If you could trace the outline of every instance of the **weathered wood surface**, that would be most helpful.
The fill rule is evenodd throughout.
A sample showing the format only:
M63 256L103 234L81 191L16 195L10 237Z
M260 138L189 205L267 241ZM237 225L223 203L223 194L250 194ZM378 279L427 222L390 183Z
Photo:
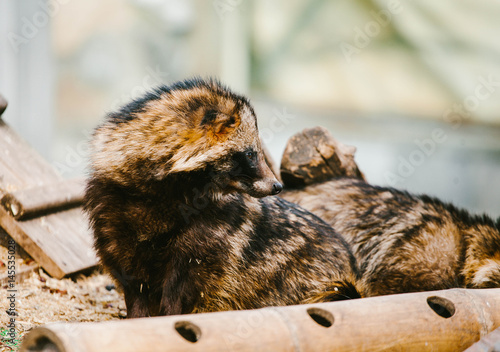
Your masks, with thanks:
M3 120L0 120L0 181L0 192L4 194L53 183L64 180L50 164L46 161L8 126Z
M81 208L80 207L24 221L17 221L4 209L0 207L0 224L19 245L52 276L56 278L61 278L65 276L97 265L97 259L92 246L92 237Z
M314 127L316 128L306 129L290 138L287 144L282 158L280 170L282 179L287 188L292 188L301 187L325 181L335 177L343 176L365 178L354 161L355 147L345 145L335 140L325 128L321 127Z
M0 201L6 210L16 219L23 219L46 213L74 207L82 204L85 185L85 179L73 179L69 180L63 180L56 183L32 188L5 194Z
M467 290L462 288L442 291L414 293L308 305L190 315L135 319L100 323L52 324L34 329L24 339L21 351L57 352L138 351L267 351L271 352L290 351L317 352L338 351L436 351L449 352L462 351L496 328L500 326L500 289Z
M18 283L29 277L32 272L36 271L40 268L39 264L34 262L30 256L19 246L17 245L15 249L15 261L22 259L23 264L19 266L16 262L15 281ZM4 262L5 266L0 267L0 287L8 284L10 280L9 275L8 265ZM0 228L0 246L7 248L9 248L10 243L9 243L12 239L5 231L3 228ZM8 258L3 258L3 259L8 261Z
M500 352L500 328L498 328L487 335L467 349L463 352Z
M45 210L75 206L81 197L82 189L71 182L65 181L50 164L46 161L9 127L4 121L0 119L0 198L4 200L8 210L0 205L0 226L37 262L52 276L57 278L92 267L97 265L97 259L92 247L92 238L81 208L76 208L57 212L47 211L48 215L35 218L30 218L25 216L26 220L21 220L14 218L11 205L15 204L24 209L25 215L34 215ZM60 203L65 199L70 202L64 206ZM10 203L9 199L20 203Z

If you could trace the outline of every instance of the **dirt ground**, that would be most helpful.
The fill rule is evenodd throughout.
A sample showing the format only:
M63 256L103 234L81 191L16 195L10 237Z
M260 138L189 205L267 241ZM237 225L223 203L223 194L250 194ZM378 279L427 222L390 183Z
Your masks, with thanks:
M122 296L115 288L113 281L108 275L95 271L88 275L79 275L75 278L58 280L50 277L41 268L33 272L12 288L9 283L3 280L0 301L1 310L0 319L0 351L17 351L23 336L33 328L50 322L76 322L101 321L121 319L126 316L125 304ZM13 293L15 297L15 338L9 335L10 330L8 326L12 317L7 311L10 306L11 301L8 296ZM0 246L0 277L7 272L8 252L6 247ZM16 271L21 272L23 268L33 264L32 259L16 257ZM15 289L14 293L8 289Z

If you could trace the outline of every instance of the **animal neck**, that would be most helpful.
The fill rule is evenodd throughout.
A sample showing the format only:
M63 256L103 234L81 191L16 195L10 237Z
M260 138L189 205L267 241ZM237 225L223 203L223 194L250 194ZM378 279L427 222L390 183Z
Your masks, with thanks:
M215 182L209 171L198 171L194 172L173 174L161 181L150 183L140 196L147 198L156 209L159 204L165 213L173 214L178 225L189 224L199 216L203 216L215 211L219 207L223 206L238 196L234 194L228 194L227 189Z

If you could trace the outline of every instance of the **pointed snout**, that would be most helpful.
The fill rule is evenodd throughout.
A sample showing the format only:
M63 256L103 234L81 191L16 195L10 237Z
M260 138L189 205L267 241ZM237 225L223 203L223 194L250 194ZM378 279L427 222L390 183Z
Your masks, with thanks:
M279 182L277 181L273 184L272 189L272 195L276 195L280 193L283 189L283 185Z
M254 182L253 187L254 191L260 195L261 197L271 195L276 195L280 193L283 189L283 185L279 182L274 174L264 159L261 159L259 165L259 173L260 179Z
M272 178L267 178L259 180L254 182L252 186L253 191L253 195L257 197L263 197L271 195L276 195L280 193L283 188L282 184L274 177Z

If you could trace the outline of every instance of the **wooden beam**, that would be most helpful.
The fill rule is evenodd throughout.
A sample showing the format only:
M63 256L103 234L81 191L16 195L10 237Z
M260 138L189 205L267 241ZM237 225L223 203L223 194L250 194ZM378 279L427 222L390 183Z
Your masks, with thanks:
M82 204L85 184L84 179L73 179L69 180L63 180L52 184L35 187L28 189L21 190L6 194L1 198L0 202L9 213L17 220L27 218L46 213L54 212L58 210L66 209L77 206Z
M136 319L98 323L52 324L36 328L26 335L21 347L21 352L88 352L107 351L111 352L162 351L205 351L260 351L279 352L300 351L304 352L321 351L413 351L417 352L436 351L449 352L462 351L496 328L500 326L500 289L453 289L440 291L404 294L308 305L266 308L262 309Z

